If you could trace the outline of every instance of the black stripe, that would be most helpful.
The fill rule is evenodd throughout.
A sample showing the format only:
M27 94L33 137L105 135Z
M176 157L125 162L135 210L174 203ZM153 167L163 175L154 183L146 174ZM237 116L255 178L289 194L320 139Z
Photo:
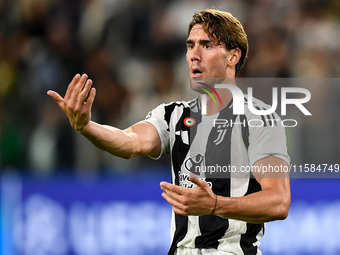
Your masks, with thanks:
M201 235L196 237L195 242L195 247L198 248L212 248L217 249L217 248L219 244L218 240L222 238L225 234L227 230L229 227L229 223L228 219L225 219L218 216L212 215L205 215L203 216L199 216L199 226L201 231Z
M272 120L270 115L266 115L267 119L267 124L268 122L270 127L272 124Z
M241 236L240 245L244 255L256 255L258 250L258 247L252 244L258 241L257 240L256 236L260 233L263 228L264 230L264 224L259 224L247 223L246 225L247 229L246 233L242 234Z
M195 242L195 248L213 248L217 249L220 240L225 234L229 227L229 220L213 215L205 215L199 217L199 224L201 235L196 237ZM220 166L230 166L231 162L231 142L232 128L235 126L228 125L223 141L217 145L214 142L218 135L218 127L212 127L208 139L205 156L205 160L206 166L210 166L218 164ZM206 172L206 181L212 183L212 189L215 194L230 198L230 173L223 173L223 176L219 176ZM233 115L233 110L229 107L232 103L232 99L228 106L221 111L218 117L220 119L231 120L233 124L236 119L237 115ZM224 177L222 178L216 178L218 177Z
M268 120L269 126L277 126L277 123L273 114L274 113L267 115L266 116ZM263 110L266 110L264 107Z
M188 216L186 216L175 214L175 221L176 229L175 231L173 240L169 250L168 255L173 255L175 252L177 248L177 244L184 238L187 232L188 224Z
M183 108L185 107L183 103L179 103L175 102L168 105L165 105L164 110L165 108L165 113L164 118L168 126L167 131L170 131L169 128L170 119L173 112L176 106L177 107L183 107Z
M247 223L247 232L241 235L240 246L244 253L244 255L256 255L257 253L258 247L253 245L257 240L256 237L264 227L264 224L261 224ZM254 177L252 173L251 175L247 191L245 195L245 196L255 192L261 191L262 190L261 186L258 182Z
M172 151L171 155L172 159L173 169L175 176L174 184L179 185L179 174L183 163L189 151L192 141L196 134L198 125L201 121L201 117L200 112L194 113L191 111L189 107L186 107L182 104L175 103L165 107L165 120L169 123L172 114L176 106L183 106L183 112L176 125L174 133L177 131L187 131L190 139L189 145L182 142L181 136L175 136L175 141L171 151ZM187 232L188 222L188 218L189 217L175 214L175 221L176 229L174 234L173 241L169 250L168 255L174 254L177 248L178 243L184 238ZM192 117L196 120L196 124L190 127L184 126L184 119L188 117Z
M256 179L252 173L250 173L250 175L248 187L247 191L245 195L248 195L262 190L261 186Z
M272 116L272 118L274 122L274 126L277 126L277 122L273 113L271 114Z
M196 135L197 131L197 127L200 122L201 122L201 116L200 112L197 113L193 113L188 107L184 107L182 115L179 119L176 125L174 133L177 131L182 132L182 131L186 131L188 132L189 140L189 145L182 142L181 136L175 136L175 141L173 146L171 150L172 153L171 153L173 169L175 174L175 179L174 184L179 185L179 174L181 170L181 167L189 151L191 143ZM188 117L191 117L195 119L196 123L196 124L190 127L184 125L184 119Z

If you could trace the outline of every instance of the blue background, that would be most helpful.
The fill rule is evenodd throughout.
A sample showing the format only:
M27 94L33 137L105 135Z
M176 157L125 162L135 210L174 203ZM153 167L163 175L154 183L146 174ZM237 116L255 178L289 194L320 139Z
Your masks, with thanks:
M112 175L108 176L80 178L72 175L58 175L47 178L35 178L12 173L2 175L1 188L1 244L2 254L10 255L23 254L75 254L79 255L96 254L166 254L170 244L170 228L171 208L161 197L160 181L169 181L170 176L163 171L159 173L140 173L132 175ZM289 215L286 220L267 223L266 233L261 242L261 249L264 254L340 254L340 245L338 238L340 231L340 220L338 216L340 208L340 179L291 179L292 201Z

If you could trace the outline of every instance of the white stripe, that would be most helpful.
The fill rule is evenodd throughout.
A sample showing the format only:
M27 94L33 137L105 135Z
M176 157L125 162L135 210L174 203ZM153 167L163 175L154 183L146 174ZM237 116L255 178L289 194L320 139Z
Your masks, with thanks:
M206 94L202 94L201 98L202 102L201 105L201 109L202 115L206 115L207 113L207 96Z
M188 138L189 134L188 136L188 131L182 131L181 134L181 136L183 143L189 145L189 136Z
M247 229L246 226L246 222L235 220L233 220L229 219L229 227L225 234L221 239L220 243L218 247L218 251L219 250L227 252L230 252L234 254L243 254L243 251L240 245L241 235L241 234L245 233Z
M185 237L178 243L178 247L183 246L191 248L195 248L195 238L201 234L199 227L199 216L188 216L188 230Z
M241 167L248 166L249 164L247 155L247 151L242 138L242 125L234 125L232 130L231 141L231 166L236 167L237 171L241 170ZM239 197L244 196L248 189L249 181L249 173L245 172L240 172L236 173L232 172L231 175L231 184L230 197ZM240 116L237 116L235 122L240 122Z

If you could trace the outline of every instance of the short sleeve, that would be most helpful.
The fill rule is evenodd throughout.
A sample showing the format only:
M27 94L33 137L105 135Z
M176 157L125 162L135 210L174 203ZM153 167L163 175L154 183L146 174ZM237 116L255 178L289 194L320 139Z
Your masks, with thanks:
M250 164L251 166L257 161L261 159L271 155L279 158L287 162L287 164L290 164L290 158L287 151L287 142L285 132L285 128L281 124L281 120L279 116L274 113L271 121L262 121L261 116L255 115L251 116L251 119L253 120L257 119L259 123L264 125L261 126L254 121L252 121L253 127L249 125L249 142L248 153Z
M165 105L161 104L147 114L145 121L153 125L156 129L159 135L161 142L161 151L160 155L156 158L153 159L159 159L162 154L170 151L169 147L170 143L170 137L169 124L165 119Z

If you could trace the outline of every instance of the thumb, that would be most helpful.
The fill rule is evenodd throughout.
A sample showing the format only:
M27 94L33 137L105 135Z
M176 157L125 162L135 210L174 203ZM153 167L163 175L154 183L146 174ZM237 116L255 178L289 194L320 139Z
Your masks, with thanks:
M48 92L47 90L47 95L48 95L53 98L54 101L58 104L61 109L63 109L64 104L64 100L57 92L50 90Z
M198 178L196 178L198 177L192 174L190 174L189 179L189 180L198 186L203 187L206 182Z

